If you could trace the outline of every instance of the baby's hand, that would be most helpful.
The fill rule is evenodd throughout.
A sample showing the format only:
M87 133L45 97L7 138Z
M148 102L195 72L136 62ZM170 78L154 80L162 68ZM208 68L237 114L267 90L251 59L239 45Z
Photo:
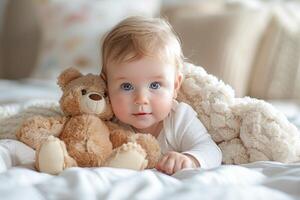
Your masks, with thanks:
M199 167L199 163L198 162L194 157L180 153L172 151L166 153L159 161L156 166L156 169L160 171L169 175L171 175L184 168L194 168Z

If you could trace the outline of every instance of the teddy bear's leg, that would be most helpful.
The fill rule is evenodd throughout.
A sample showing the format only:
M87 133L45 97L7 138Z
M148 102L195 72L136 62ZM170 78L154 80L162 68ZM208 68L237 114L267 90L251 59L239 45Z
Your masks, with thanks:
M161 150L159 145L158 142L155 137L154 137L150 134L142 134L138 133L130 136L129 135L128 142L131 142L139 144L145 151L147 156L146 158L148 161L148 165L147 167L148 169L153 168L155 167L161 156Z
M34 149L37 149L39 145L43 143L48 137L52 135L54 136L58 136L62 131L67 118L58 116L59 117L51 117L35 116L30 118L29 118L24 121L21 126L18 130L16 134L16 137L21 141Z
M47 140L42 143L37 150L36 155L36 167L39 171L51 174L57 174L61 172L65 169L70 167L77 166L77 164L75 160L69 156L65 146L64 142L57 138L52 136L50 136Z
M130 142L130 143L123 144L123 145L115 149L114 150L111 156L106 162L104 166L109 167L119 168L123 168L137 170L142 170L146 168L148 163L147 159L146 158L146 153L142 147L139 144Z

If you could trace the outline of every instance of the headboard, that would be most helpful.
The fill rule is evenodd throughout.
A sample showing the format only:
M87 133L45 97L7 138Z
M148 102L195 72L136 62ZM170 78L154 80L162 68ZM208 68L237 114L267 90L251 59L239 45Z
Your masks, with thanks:
M40 33L32 2L31 0L8 0L3 11L4 20L2 29L1 42L2 51L0 56L1 58L1 68L0 66L1 74L0 72L1 78L16 79L25 77L29 75L35 66L37 55L40 38Z

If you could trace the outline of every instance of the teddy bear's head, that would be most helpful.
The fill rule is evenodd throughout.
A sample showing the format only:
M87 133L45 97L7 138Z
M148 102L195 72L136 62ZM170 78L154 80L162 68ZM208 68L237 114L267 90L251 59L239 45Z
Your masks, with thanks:
M102 119L110 119L113 115L110 103L107 94L105 81L98 75L89 74L85 75L81 74L77 69L73 68L69 68L64 71L59 75L58 80L58 84L61 88L63 93L60 101L60 105L63 112L68 116L73 116L83 114L94 114L98 116Z

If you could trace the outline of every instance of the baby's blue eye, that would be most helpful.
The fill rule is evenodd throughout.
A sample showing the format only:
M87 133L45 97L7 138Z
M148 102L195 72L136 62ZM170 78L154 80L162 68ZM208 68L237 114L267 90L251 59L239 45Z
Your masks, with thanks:
M150 84L150 88L153 89L159 89L160 87L160 83L158 82L153 82Z
M120 86L121 89L127 91L132 90L135 88L129 83L122 83Z

